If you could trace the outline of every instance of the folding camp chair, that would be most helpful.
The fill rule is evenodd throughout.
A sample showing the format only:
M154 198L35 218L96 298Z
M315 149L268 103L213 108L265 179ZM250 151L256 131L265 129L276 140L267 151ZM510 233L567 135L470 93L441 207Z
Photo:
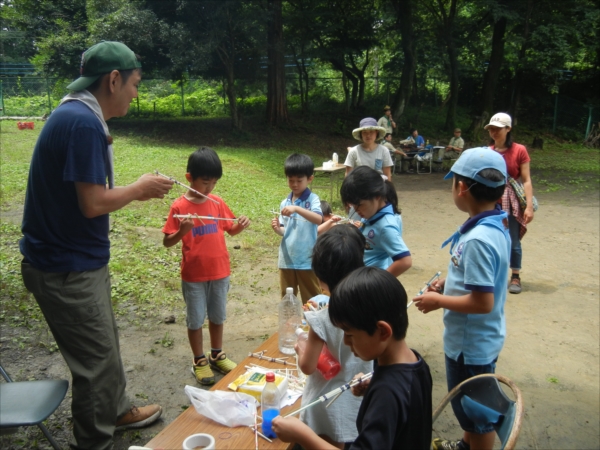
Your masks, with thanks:
M492 424L502 444L501 449L506 450L513 450L515 446L521 427L523 414L523 402L521 392L513 382L504 376L495 374L483 374L468 379L456 386L447 394L433 413L432 424L436 421L443 410L454 397L460 396L460 401L467 416L476 423L483 424ZM515 398L514 402L507 396L500 386L500 382L509 387Z
M10 433L12 429L27 426L37 425L44 434L55 450L61 449L42 422L50 416L58 407L65 397L68 387L68 380L49 380L14 382L0 364L0 372L7 382L0 384L0 434Z

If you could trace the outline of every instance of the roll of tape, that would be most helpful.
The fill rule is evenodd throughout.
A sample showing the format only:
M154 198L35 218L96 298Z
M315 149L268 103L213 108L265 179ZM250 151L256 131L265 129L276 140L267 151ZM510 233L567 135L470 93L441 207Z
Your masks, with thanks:
M193 450L198 448L208 450L215 450L215 440L213 436L209 434L200 433L194 434L186 438L183 442L183 450Z

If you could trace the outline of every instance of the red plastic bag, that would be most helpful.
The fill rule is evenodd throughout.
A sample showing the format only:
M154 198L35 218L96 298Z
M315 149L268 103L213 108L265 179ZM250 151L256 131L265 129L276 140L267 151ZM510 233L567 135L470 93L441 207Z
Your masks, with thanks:
M34 130L34 122L22 122L18 121L17 124L19 130L28 129Z

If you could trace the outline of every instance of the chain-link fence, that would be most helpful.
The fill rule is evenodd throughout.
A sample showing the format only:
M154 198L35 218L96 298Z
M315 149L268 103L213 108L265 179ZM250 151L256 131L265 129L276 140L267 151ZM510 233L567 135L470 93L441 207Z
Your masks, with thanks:
M193 79L178 81L144 78L139 88L139 95L131 104L128 116L155 119L169 117L175 118L187 116L224 117L229 115L229 105L223 81L219 80ZM0 78L0 115L16 117L40 117L51 112L66 93L69 80L28 76ZM576 141L589 133L592 124L600 122L600 108L559 94L546 97L542 125L552 129L554 133ZM309 93L308 100L311 110L336 110L345 101L344 80L340 77L309 77ZM263 114L266 107L266 80L258 79L253 81L241 80L236 81L237 107L242 115ZM389 104L399 78L367 77L365 81L365 103L380 109L381 104ZM438 106L448 85L434 82L432 86L426 86L418 97L419 105ZM301 89L298 76L287 75L288 107L292 111L302 109ZM351 89L350 83L346 80L346 88Z

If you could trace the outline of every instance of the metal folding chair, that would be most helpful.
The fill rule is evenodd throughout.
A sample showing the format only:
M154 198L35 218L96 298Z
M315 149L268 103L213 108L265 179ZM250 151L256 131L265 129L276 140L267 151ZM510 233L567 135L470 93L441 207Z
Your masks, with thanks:
M67 380L49 380L14 382L0 364L0 372L7 382L0 384L0 434L9 434L14 428L37 425L46 437L55 450L60 450L59 446L43 423L58 407L62 402L66 394L69 384Z
M454 397L459 396L464 410L467 416L476 423L492 424L502 444L501 449L506 450L513 450L515 446L522 425L523 409L523 401L521 392L511 380L501 375L493 374L483 374L468 379L453 388L442 400L433 413L432 424L436 421L443 410ZM515 400L511 400L500 387L501 382L511 389Z

